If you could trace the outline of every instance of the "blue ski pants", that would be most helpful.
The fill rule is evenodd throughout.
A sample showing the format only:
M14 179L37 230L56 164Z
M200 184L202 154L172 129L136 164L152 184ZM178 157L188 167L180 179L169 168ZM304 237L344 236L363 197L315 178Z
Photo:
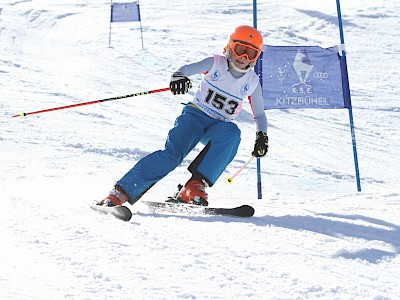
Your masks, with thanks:
M131 204L135 202L149 189L156 183L181 164L183 160L196 145L200 142L206 146L204 150L195 158L196 163L191 165L189 169L192 173L197 172L211 186L215 183L227 166L235 157L240 141L240 131L236 124L212 118L207 115L196 107L189 104L185 106L181 114L175 121L174 127L170 130L163 150L156 151L143 158L115 184L122 189L128 197Z

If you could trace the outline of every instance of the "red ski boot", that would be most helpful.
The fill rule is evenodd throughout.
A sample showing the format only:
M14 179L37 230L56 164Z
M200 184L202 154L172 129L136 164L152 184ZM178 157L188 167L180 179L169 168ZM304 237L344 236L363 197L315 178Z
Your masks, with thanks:
M122 205L124 203L128 201L128 198L117 186L114 190L110 191L109 195L98 203L98 205L109 206L109 207L114 206Z
M208 206L208 196L206 192L205 193L205 189L208 185L204 183L197 180L189 180L184 187L181 188L176 197L180 200L189 204L191 204L203 206Z

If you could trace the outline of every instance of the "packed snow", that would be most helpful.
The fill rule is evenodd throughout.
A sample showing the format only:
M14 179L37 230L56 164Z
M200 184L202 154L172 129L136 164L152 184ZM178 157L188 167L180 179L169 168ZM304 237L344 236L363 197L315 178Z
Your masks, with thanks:
M245 219L230 217L160 213L151 212L140 202L130 207L134 215L131 221L125 222L95 212L88 207L96 199L101 199L111 190L115 182L142 157L163 147L169 129L192 94L176 96L166 92L16 118L11 115L168 87L170 75L179 66L222 52L231 31L240 24L253 25L253 2L237 0L162 1L148 0L140 2L143 34L143 49L139 22L110 24L110 1L80 0L59 1L41 0L0 0L0 149L1 153L0 190L2 197L0 261L0 299L400 299L400 222L399 63L400 45L398 37L400 1L345 0L341 2L362 192L357 191L348 110L266 110L269 123L270 150L266 158L261 159L262 199L257 198L257 177L255 160L228 185L225 180L248 161L255 140L255 125L247 102L237 122L242 131L242 141L237 155L216 184L208 190L210 206L229 207L247 204L255 207L255 217ZM335 1L259 0L257 4L257 24L268 45L316 45L327 47L340 44ZM144 196L144 200L162 201L175 192L178 183L185 183L190 176L187 167L200 150L200 145L184 160L182 165L157 184ZM195 86L201 76L192 76Z

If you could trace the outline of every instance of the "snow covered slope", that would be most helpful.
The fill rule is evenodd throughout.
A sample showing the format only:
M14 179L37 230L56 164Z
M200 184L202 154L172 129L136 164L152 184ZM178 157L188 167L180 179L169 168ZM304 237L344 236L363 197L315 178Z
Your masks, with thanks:
M112 47L108 47L110 2L89 0L52 1L48 0L2 0L0 4L0 191L2 198L0 261L0 298L5 299L380 299L400 299L400 217L399 68L398 12L400 1L342 0L342 9L362 190L357 193L347 110L291 110L266 112L269 122L270 152L262 161L263 199L257 199L256 166L254 162L238 176L233 184L226 184L225 178L240 168L248 159L254 143L255 130L248 104L237 122L242 130L242 142L237 156L214 187L208 190L211 205L222 206L253 205L256 210L255 217L245 220L226 217L159 214L151 213L140 202L131 207L135 215L127 224L92 212L87 203L105 196L117 180L142 157L162 147L169 129L190 95L176 97L167 92L31 116L24 118L10 118L15 114L167 87L171 72L182 64L195 61L222 50L232 29L241 24L252 24L252 2L199 0L195 1L141 1L144 46L142 50L139 23L112 23ZM266 43L274 45L309 45L332 46L340 43L335 1L297 1L259 0L258 5L258 28L263 32ZM189 175L186 167L202 148L196 148L177 169L151 189L144 199L161 201L174 192L178 183L184 183Z

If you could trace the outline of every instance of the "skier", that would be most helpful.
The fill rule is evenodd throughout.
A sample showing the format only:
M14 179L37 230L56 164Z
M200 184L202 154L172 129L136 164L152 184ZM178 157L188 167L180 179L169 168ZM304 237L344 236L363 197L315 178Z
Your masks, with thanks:
M107 197L100 201L98 205L111 206L121 205L126 202L133 204L139 200L152 186L177 167L194 147L200 142L205 146L188 168L192 175L185 185L175 194L174 201L205 206L208 206L208 196L205 189L212 186L235 156L240 142L240 131L237 125L231 121L237 117L241 111L243 99L249 97L257 129L254 148L252 155L256 157L263 157L268 152L267 120L263 106L262 91L258 76L252 69L261 52L262 46L262 37L259 31L249 26L238 26L230 36L228 43L224 49L224 55L214 55L195 63L182 66L172 74L170 82L170 89L173 95L186 94L191 86L189 76L202 73L203 78L191 101L185 105L182 112L175 121L174 127L170 130L163 150L157 151L143 158L116 183L114 188Z

